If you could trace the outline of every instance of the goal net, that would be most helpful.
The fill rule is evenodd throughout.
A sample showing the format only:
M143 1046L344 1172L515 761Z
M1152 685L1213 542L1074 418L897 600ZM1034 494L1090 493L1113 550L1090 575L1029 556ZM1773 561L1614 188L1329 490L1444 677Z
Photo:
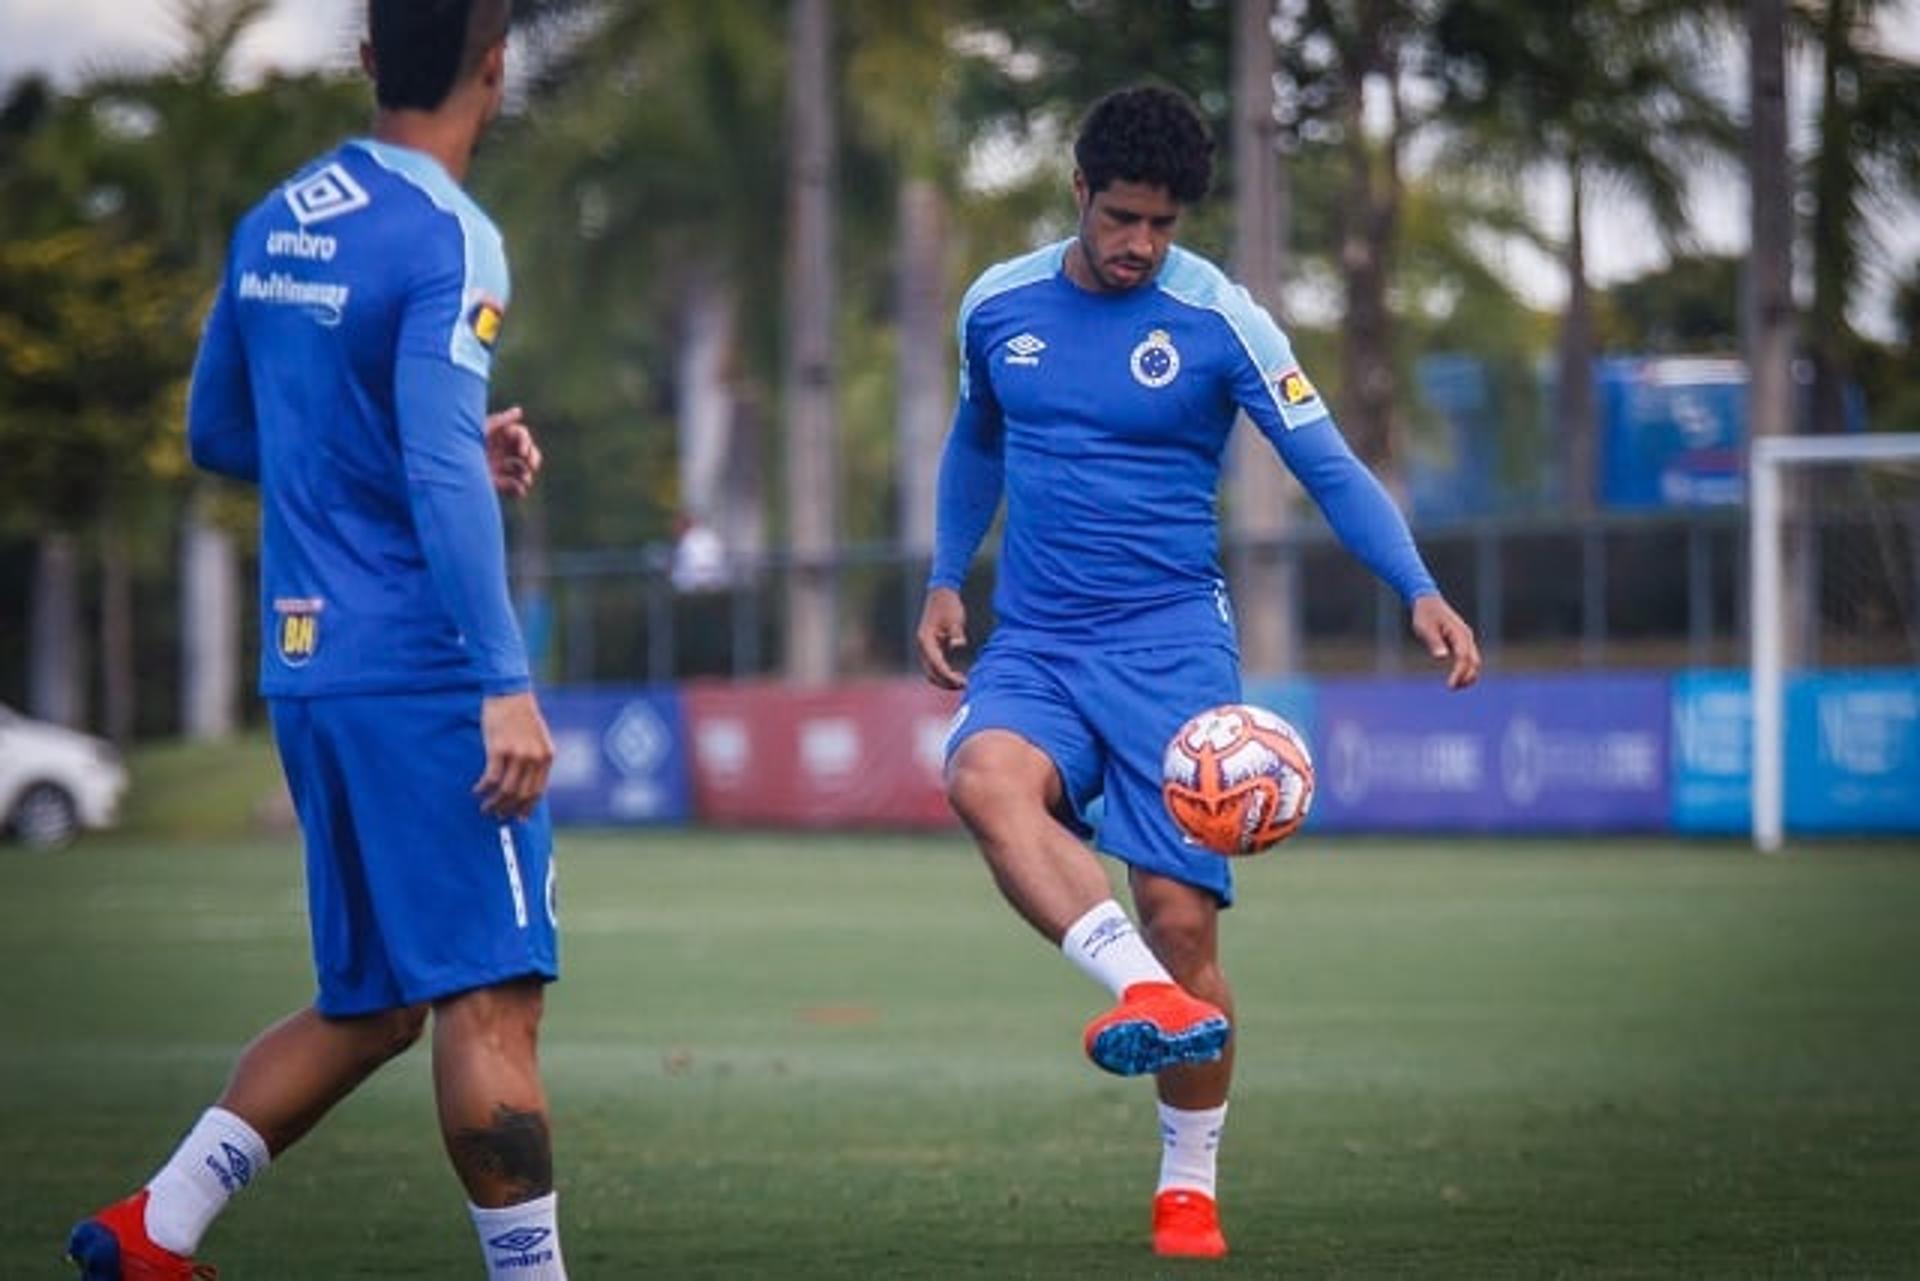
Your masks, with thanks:
M1753 703L1753 838L1758 849L1780 849L1790 824L1797 830L1884 830L1908 827L1907 809L1920 810L1920 435L1864 434L1845 436L1771 438L1756 442L1751 452L1750 536L1751 684Z

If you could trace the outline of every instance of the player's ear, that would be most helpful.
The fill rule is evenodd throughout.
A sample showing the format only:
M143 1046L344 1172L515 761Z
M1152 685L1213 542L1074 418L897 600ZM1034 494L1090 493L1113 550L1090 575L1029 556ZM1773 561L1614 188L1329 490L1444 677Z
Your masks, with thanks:
M1078 210L1084 215L1087 209L1091 194L1083 171L1076 167L1073 173L1072 182L1072 187Z
M504 84L506 73L506 39L503 37L489 48L483 58L481 68L482 82L489 91L498 91Z

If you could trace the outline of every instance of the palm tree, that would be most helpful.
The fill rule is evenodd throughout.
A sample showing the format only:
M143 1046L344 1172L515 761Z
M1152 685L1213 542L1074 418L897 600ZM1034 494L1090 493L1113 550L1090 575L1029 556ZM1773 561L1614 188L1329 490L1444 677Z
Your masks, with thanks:
M1694 7L1675 2L1632 3L1627 0L1581 0L1567 5L1541 6L1521 0L1445 0L1436 23L1437 54L1446 95L1445 113L1458 132L1448 160L1513 173L1532 171L1558 174L1570 193L1564 259L1568 293L1561 331L1556 417L1562 448L1564 493L1575 510L1589 510L1596 499L1597 446L1590 370L1594 351L1584 229L1589 200L1596 186L1628 193L1650 213L1659 232L1674 246L1686 237L1686 178L1698 165L1736 145L1736 131L1705 85L1704 38Z
M1822 55L1822 90L1812 180L1814 207L1810 234L1813 283L1808 340L1814 367L1812 422L1814 431L1835 432L1845 429L1845 394L1855 337L1848 319L1849 303L1874 255L1867 214L1875 203L1904 192L1920 192L1920 66L1874 48L1872 31L1880 14L1894 7L1885 0L1829 0L1803 8L1801 18L1816 33Z
M839 502L835 363L833 357L835 302L834 236L835 113L831 59L833 13L830 0L791 0L790 133L783 384L787 455L786 512L792 561L788 572L786 672L791 679L812 684L830 679L835 665L835 576L830 562L837 540Z
M1235 242L1233 263L1237 279L1277 319L1283 315L1280 292L1289 232L1275 90L1274 0L1235 0L1233 11L1233 105L1232 156ZM1292 605L1298 582L1290 563L1280 559L1274 546L1290 525L1290 495L1266 441L1243 419L1235 431L1228 511L1234 540L1243 548L1241 571L1236 575L1234 594L1244 660L1251 671L1272 674L1295 668L1298 645Z
M1750 248L1748 257L1745 318L1751 436L1785 435L1792 427L1792 364L1795 324L1792 284L1792 175L1789 161L1785 64L1786 0L1747 0L1749 59L1749 117Z

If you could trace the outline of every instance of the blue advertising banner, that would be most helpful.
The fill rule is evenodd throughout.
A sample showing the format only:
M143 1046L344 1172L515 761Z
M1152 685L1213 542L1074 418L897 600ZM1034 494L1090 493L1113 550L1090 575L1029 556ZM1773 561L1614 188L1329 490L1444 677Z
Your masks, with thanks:
M1786 816L1789 829L1816 832L1920 831L1920 670L1813 674L1790 681L1787 689Z
M1711 506L1739 503L1743 498L1746 380L1743 361L1724 359L1621 359L1596 362L1595 379L1601 428L1601 483L1603 500L1609 507L1632 508Z
M1920 670L1809 673L1788 679L1786 698L1785 805L1788 830L1826 833L1920 831ZM1752 710L1748 675L1742 671L1679 674L1674 681L1674 828L1682 832L1741 833L1751 829Z
M1314 682L1299 677L1246 677L1243 682L1243 697L1246 702L1273 711L1291 723L1307 741L1310 753L1318 753L1317 687Z
M1672 761L1673 828L1688 833L1740 833L1751 829L1752 714L1748 675L1742 672L1702 672L1678 673L1673 680Z
M555 742L556 758L549 785L549 799L555 823L572 825L666 823L687 822L691 813L684 726L679 693L670 687L593 687L541 691L540 702Z
M1668 749L1669 689L1661 676L1492 678L1467 693L1448 694L1435 679L1327 680L1318 685L1318 789L1312 825L1326 830L1427 831L1631 831L1663 829L1669 820Z

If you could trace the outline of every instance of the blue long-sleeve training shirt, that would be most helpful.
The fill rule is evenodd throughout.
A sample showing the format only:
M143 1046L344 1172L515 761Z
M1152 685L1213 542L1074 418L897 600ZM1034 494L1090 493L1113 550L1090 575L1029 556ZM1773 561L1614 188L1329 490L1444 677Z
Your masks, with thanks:
M193 377L188 416L191 457L202 468L259 483L261 495L262 692L270 696L397 692L467 686L502 694L528 686L527 661L507 591L502 518L485 459L484 428L492 354L509 298L507 266L498 230L437 162L418 151L357 139L311 163L247 214L234 235L222 288L208 319Z
M1437 591L1400 513L1370 471L1354 457L1272 318L1211 262L1175 247L1153 283L1102 295L1080 289L1063 274L1067 240L988 269L971 287L959 311L960 392L939 475L935 556L929 586L958 587L1005 494L1007 513L995 598L996 643L1142 645L1234 637L1219 560L1216 500L1223 457L1238 410L1246 411L1316 502L1343 543L1408 601Z

